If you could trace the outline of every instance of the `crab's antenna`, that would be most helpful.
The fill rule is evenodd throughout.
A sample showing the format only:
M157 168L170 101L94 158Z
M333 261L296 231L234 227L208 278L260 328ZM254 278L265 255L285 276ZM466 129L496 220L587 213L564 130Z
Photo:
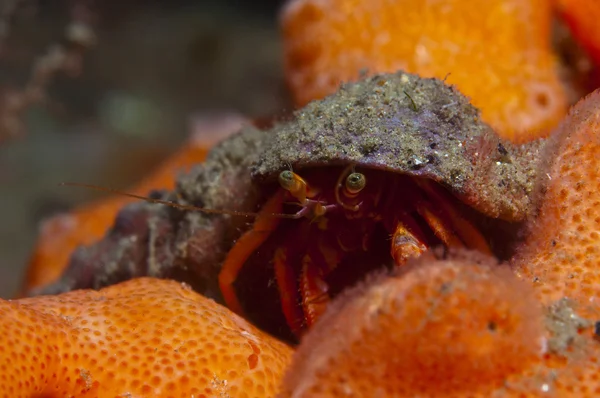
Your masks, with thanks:
M164 205L183 210L192 211L196 211L208 214L217 214L247 217L256 217L260 214L256 212L247 212L232 210L225 210L211 209L190 205L181 204L176 202L148 197L114 189L112 188L83 183L73 182L62 182L57 185L61 186L80 187L114 194L132 198L152 203ZM267 216L279 218L288 218L292 219L297 218L297 214L273 213L268 214L263 214L263 216Z

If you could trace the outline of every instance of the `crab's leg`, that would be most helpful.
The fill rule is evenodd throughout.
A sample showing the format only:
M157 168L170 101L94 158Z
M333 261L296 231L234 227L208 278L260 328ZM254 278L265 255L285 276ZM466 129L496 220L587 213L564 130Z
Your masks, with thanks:
M300 337L306 326L302 303L303 299L303 287L299 287L299 274L301 274L302 265L299 259L307 256L308 244L311 238L312 223L310 219L304 219L291 230L288 233L282 241L286 245L277 248L273 259L275 275L280 297L282 311L289 327L296 336Z
M400 266L405 264L409 259L418 257L427 250L426 238L420 226L411 215L414 210L414 203L420 199L414 192L416 188L410 180L399 180L390 186L387 195L387 199L381 208L381 219L386 229L391 235L391 244L390 253L396 265Z
M443 196L445 196L435 184L430 181L424 180L416 180L418 185L427 192L428 196L434 200L436 204L444 213L448 219L456 233L464 244L469 248L488 254L492 253L489 245L479 230L467 220L459 215L455 207L450 204L448 199Z
M301 337L306 328L312 326L325 310L329 301L328 286L324 280L322 271L312 261L309 254L304 255L302 262L302 268L298 285L297 276L288 260L288 249L280 247L276 250L274 260L276 278L280 294L282 311L291 330L297 337Z
M428 225L437 237L448 247L465 247L453 229L451 223L446 214L437 206L437 202L433 202L426 196L426 192L419 188L419 179L413 179L412 184L407 186L403 191L407 205L416 211L420 216Z
M302 268L300 276L300 292L302 299L302 306L306 327L311 327L324 312L330 300L329 287L325 279L340 263L348 251L355 250L354 244L348 247L343 243L344 239L339 235L333 234L326 230L321 230L317 238L312 241L314 245L311 248L304 256L302 260ZM365 229L364 234L368 235L370 233ZM361 236L361 241L365 238Z
M270 235L280 222L280 218L271 216L274 213L280 213L286 192L279 189L265 204L259 213L252 228L241 236L236 243L228 253L218 277L220 290L229 309L239 314L243 315L243 310L233 285L240 271L247 260L251 255Z
M314 231L308 247L305 241L292 247L280 248L276 250L274 261L276 278L280 294L282 310L288 324L295 335L300 338L306 328L312 326L325 310L329 301L328 286L323 277L337 267L345 252L341 246L330 241L335 236L324 234L322 230L314 237ZM303 225L310 228L299 233L307 238L311 232L312 220L307 219ZM292 261L302 256L299 276L297 271L298 267Z
M306 254L303 258L302 265L302 270L300 278L300 290L302 297L302 307L306 324L306 327L311 327L324 312L330 300L328 291L329 287L324 279L323 270L318 268L314 263L310 255Z
M303 326L304 315L302 309L299 305L299 291L297 281L297 276L293 268L288 261L288 248L280 247L275 251L274 264L275 275L281 300L281 305L284 316L289 327L296 336L300 336Z
M448 247L464 247L463 243L456 234L445 214L443 214L434 208L433 204L427 201L419 201L416 206L417 211L419 214L427 223L433 231L436 236Z
M405 264L409 259L418 257L428 249L424 241L423 234L418 226L408 215L404 215L402 220L399 220L396 225L395 230L392 236L391 254L396 264L401 265Z

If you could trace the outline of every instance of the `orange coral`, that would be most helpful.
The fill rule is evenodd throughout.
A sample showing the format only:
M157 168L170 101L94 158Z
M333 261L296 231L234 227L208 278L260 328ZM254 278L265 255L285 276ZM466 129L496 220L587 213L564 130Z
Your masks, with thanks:
M597 24L600 17L600 3L596 0L554 0L559 11L569 26L573 34L582 45L586 48L590 55L594 60L596 64L600 65L600 36L598 33Z
M295 0L290 2L282 17L286 59L286 75L297 104L304 105L309 101L335 92L341 82L355 80L364 73L393 72L400 69L426 76L445 78L471 98L474 104L482 110L482 117L505 137L518 141L535 138L557 124L566 111L566 97L556 73L557 65L550 46L550 30L551 10L548 0L494 0L486 2L486 7L476 7L471 0L426 1L418 0Z
M485 391L501 386L508 375L517 374L541 359L543 331L542 313L529 289L523 283L519 283L509 269L493 268L460 261L449 261L420 265L399 277L389 278L353 295L348 302L339 301L313 329L302 343L286 376L283 396L306 397L370 396L454 396Z
M175 282L142 277L98 291L78 291L51 297L42 297L0 302L2 345L0 351L0 396L9 397L109 397L153 396L170 397L210 397L217 396L240 397L271 397L277 392L279 380L291 354L290 348L258 330L244 320L212 301Z
M537 288L542 301L548 303L563 297L579 298L581 303L592 304L597 308L600 295L600 202L600 91L596 91L588 97L577 104L554 137L555 144L546 155L553 162L547 174L542 174L542 178L546 179L546 192L539 215L532 223L529 238L514 261L521 276L532 281Z
M118 211L126 204L133 200L129 198L113 196L77 208L73 212L52 217L43 223L39 240L29 264L23 288L25 291L48 284L58 278L66 266L69 258L74 249L79 246L91 244L103 236L107 229L111 226ZM218 141L238 130L245 119L234 114L219 117L216 121L209 118L201 121L188 143L173 155L131 190L133 194L144 195L154 189L172 189L178 173L204 160L208 150Z
M600 358L600 346L593 338L589 323L578 317L568 301L559 301L542 312L530 286L518 281L509 268L476 264L467 260L423 262L400 276L380 280L365 288L358 289L337 300L305 338L295 354L284 379L281 397L329 397L352 396L409 397L537 397L547 393L557 397L592 397L600 391L597 362Z

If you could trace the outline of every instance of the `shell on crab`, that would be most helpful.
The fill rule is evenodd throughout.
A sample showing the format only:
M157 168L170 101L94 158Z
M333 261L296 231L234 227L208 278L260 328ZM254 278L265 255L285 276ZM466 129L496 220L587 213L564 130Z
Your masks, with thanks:
M422 78L414 74L398 72L394 74L380 74L356 83L343 85L337 93L319 101L314 101L296 113L294 121L274 126L252 170L253 177L260 181L272 179L282 170L291 167L295 169L328 165L351 164L427 178L445 186L468 205L490 217L513 221L523 220L532 208L531 195L539 151L543 141L517 146L503 140L480 118L479 111L455 88L436 78Z

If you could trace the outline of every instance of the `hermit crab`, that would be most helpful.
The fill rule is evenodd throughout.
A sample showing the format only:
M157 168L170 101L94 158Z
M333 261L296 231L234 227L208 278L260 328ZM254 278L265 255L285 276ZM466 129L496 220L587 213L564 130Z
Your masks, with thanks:
M385 266L401 265L434 247L448 248L465 247L507 259L511 249L507 236L515 236L514 231L532 210L531 199L541 141L518 147L502 140L479 117L479 113L459 91L438 80L400 72L375 76L342 86L336 94L312 103L296 113L294 118L265 131L250 127L215 148L205 163L181 179L174 193L155 193L151 199L158 204L138 203L122 211L104 240L94 246L77 250L63 278L44 292L53 292L84 287L98 287L140 275L181 278L206 295L219 299L272 333L291 339L299 336L319 318L329 299L373 270ZM173 203L176 208L161 206Z
M309 105L297 114L294 121L274 127L258 160L252 167L252 178L262 185L274 181L280 186L265 203L252 229L243 234L227 255L219 276L220 287L226 303L234 311L245 313L245 303L256 303L270 288L254 276L266 267L271 278L261 277L276 286L286 323L297 336L312 325L323 312L330 297L375 267L390 262L400 266L432 247L465 248L505 257L509 249L501 231L511 222L519 222L530 210L534 159L540 143L518 148L500 140L490 128L479 119L478 111L456 90L435 79L423 79L405 72L392 75L382 75L342 87L337 94ZM268 301L278 301L273 296L253 311L263 311ZM292 218L277 217L279 213L292 214Z

